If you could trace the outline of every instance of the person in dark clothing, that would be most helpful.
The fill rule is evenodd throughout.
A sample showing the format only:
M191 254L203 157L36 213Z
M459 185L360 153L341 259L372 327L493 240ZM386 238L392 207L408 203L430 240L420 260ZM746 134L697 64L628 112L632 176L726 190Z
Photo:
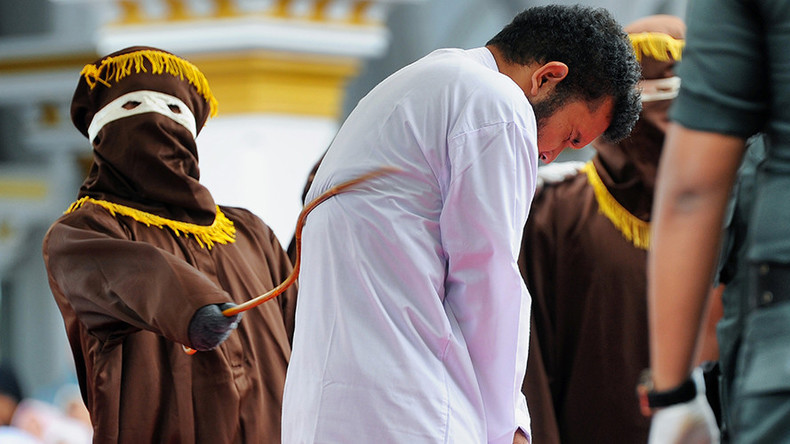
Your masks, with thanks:
M78 200L50 227L42 246L51 289L61 312L73 353L82 395L91 416L95 442L134 443L148 442L279 443L281 400L293 329L296 287L242 315L226 316L221 312L270 290L290 274L292 265L270 228L248 210L217 205L209 191L200 182L196 137L208 118L216 113L217 103L203 74L191 63L166 51L148 47L131 47L104 57L83 69L71 105L73 125L93 144L94 163L78 194ZM184 352L184 346L201 351L191 356Z
M708 294L705 289L715 270L723 237L721 226L747 150L748 140L758 134L764 134L765 156L756 171L752 191L744 196L750 208L739 225L745 226L744 253L736 253L743 279L733 287L738 291L723 298L725 321L736 321L719 336L726 387L728 438L735 443L764 443L787 442L790 431L790 308L790 210L787 192L790 181L790 88L785 80L790 74L790 27L790 4L773 0L698 0L689 3L686 18L688 25L687 55L679 69L683 84L670 113L671 123L661 160L653 226L654 246L649 253L650 395L663 401L652 416L651 435L657 443L683 439L694 433L696 439L716 439L719 434L708 408L692 396L696 376L692 371L698 333Z

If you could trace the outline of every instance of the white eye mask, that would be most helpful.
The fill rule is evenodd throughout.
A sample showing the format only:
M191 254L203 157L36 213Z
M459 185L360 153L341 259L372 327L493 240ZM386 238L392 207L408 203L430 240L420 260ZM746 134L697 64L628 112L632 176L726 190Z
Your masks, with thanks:
M649 102L674 99L678 94L682 80L676 76L667 78L646 80L640 81L638 86L641 90L641 98L642 102Z
M89 141L93 141L100 130L107 124L116 120L140 114L152 112L166 116L188 129L194 138L197 134L195 118L190 109L186 104L176 97L164 93L147 90L138 90L120 96L99 110L94 116L89 126L88 131ZM130 102L140 103L132 109L125 109L124 105ZM174 112L170 107L177 107L181 112Z

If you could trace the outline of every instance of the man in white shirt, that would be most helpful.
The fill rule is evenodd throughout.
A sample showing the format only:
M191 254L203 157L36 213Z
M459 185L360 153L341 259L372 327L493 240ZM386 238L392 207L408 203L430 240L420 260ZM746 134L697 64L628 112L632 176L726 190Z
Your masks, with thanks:
M517 265L521 236L535 186L538 160L551 163L564 148L581 148L601 134L616 141L629 133L640 111L636 86L640 73L629 39L607 11L583 7L548 6L524 10L483 48L438 50L390 76L364 97L343 125L326 154L312 184L307 202L339 183L383 167L394 167L397 171L325 201L311 213L304 228L302 266L293 351L286 380L283 416L283 443L496 443L527 442L530 426L526 402L520 390L526 367L529 336L530 300Z

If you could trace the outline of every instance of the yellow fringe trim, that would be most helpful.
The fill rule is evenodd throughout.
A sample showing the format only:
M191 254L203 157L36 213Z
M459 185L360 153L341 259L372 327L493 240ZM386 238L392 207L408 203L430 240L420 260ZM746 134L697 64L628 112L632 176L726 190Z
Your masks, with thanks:
M676 39L664 33L650 32L645 32L641 33L634 33L628 35L631 41L638 61L641 61L643 55L651 57L659 61L681 60L682 52L685 45L685 40Z
M633 215L620 205L609 192L597 173L594 165L591 161L586 163L582 169L587 175L589 182L593 188L595 197L599 207L599 211L612 222L615 227L620 231L627 240L631 242L634 246L643 250L648 250L650 245L650 223L642 220Z
M197 67L191 63L172 54L153 50L142 50L116 56L105 58L98 67L93 64L86 65L79 74L85 77L86 81L92 90L99 82L110 88L110 82L117 82L133 73L148 72L143 61L147 60L151 66L152 75L166 73L187 81L196 88L198 93L202 95L210 105L210 117L217 115L218 103L211 91L207 80Z
M210 250L215 243L224 244L235 242L235 228L233 224L217 206L215 219L211 226L204 226L167 219L156 215L122 205L102 200L94 199L86 196L71 204L64 214L68 214L81 207L84 203L89 202L102 207L109 211L112 216L117 214L129 217L148 226L155 226L161 229L168 227L178 236L182 234L194 236L201 248L206 247Z

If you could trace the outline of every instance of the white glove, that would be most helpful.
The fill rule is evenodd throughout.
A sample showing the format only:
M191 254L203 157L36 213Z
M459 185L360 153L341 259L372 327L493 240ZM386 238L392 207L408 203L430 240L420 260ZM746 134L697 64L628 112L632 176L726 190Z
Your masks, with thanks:
M705 395L705 384L702 369L698 367L691 373L696 386L697 394L694 399L686 403L682 403L659 409L653 413L648 444L718 444L720 440L720 434L714 414Z
M585 162L579 161L565 161L563 162L553 162L547 165L539 167L537 170L537 184L536 189L539 190L546 184L552 184L561 182L577 174L585 164Z

